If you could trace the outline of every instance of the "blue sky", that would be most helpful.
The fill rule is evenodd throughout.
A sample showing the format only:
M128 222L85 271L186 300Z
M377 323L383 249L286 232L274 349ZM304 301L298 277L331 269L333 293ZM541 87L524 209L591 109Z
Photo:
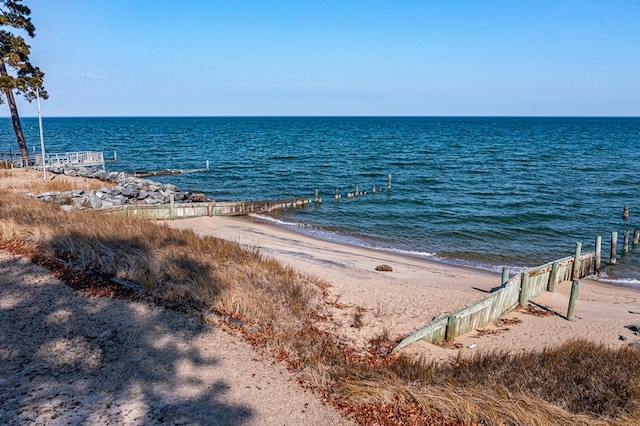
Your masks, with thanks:
M31 40L33 62L46 73L45 84L51 98L41 104L44 116L275 116L342 115L502 116L640 116L640 1L499 1L346 1L86 0L26 0L36 27L36 38ZM35 116L36 104L18 103L23 116ZM5 104L0 109L8 117Z

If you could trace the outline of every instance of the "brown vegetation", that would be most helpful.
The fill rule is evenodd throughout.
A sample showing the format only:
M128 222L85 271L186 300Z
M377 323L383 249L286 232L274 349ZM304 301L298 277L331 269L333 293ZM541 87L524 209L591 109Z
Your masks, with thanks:
M93 288L104 284L90 282L87 273L94 271L132 281L145 287L144 296L171 307L190 311L207 309L237 319L228 323L229 327L298 373L301 384L320 392L326 399L363 424L526 424L545 425L568 424L640 424L640 382L637 367L640 363L640 351L630 348L612 349L585 341L573 341L556 348L526 354L480 353L470 358L459 358L453 363L436 363L388 353L394 344L386 335L372 341L369 352L363 354L327 330L335 303L327 300L326 285L317 279L301 274L254 250L247 250L236 244L212 238L201 238L192 233L130 218L106 215L91 211L65 213L54 205L23 197L19 192L52 190L49 181L27 188L9 188L0 182L0 235L4 248L19 251L29 247L32 258L55 269L64 270L68 281L74 276L87 280L85 287ZM356 308L353 318L354 327L361 321L361 311Z

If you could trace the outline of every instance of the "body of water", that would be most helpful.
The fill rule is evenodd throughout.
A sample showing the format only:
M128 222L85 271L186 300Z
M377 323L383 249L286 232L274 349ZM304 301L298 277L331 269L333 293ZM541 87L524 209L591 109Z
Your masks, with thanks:
M48 152L95 150L110 158L115 149L119 162L107 164L108 169L118 171L203 168L209 159L211 171L161 177L155 180L174 183L181 189L203 192L217 200L251 200L312 196L317 188L324 200L321 205L275 214L267 220L322 238L498 271L504 266L517 267L534 266L574 253L576 241L583 242L583 251L593 250L596 235L602 235L604 258L608 256L611 231L619 231L619 253L624 229L640 228L640 118L305 118L45 118L43 127ZM606 268L601 279L640 287L640 257L634 248L614 267ZM0 134L6 146L0 152L17 151L10 119L0 120ZM23 120L28 145L39 148L38 120L29 118ZM383 192L334 202L336 187L344 196L356 188L370 193L373 185ZM630 216L626 222L621 217L624 206L630 206ZM386 191L387 175L392 174L392 191Z

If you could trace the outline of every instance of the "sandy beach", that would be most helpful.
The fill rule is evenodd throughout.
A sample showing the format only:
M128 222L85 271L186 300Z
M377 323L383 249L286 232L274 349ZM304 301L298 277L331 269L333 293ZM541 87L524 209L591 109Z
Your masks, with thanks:
M192 230L198 234L219 237L258 249L265 255L272 256L302 272L318 276L331 284L330 293L335 300L346 306L342 311L344 327L340 331L355 342L363 344L386 330L391 338L399 338L426 324L438 313L451 311L486 295L486 291L500 284L500 276L493 273L320 240L249 217L203 217L168 222L168 226ZM613 346L626 345L640 339L624 326L640 322L640 290L632 288L605 284L584 278L581 283L574 321L567 321L565 317L568 305L571 282L565 282L559 285L554 293L543 293L533 300L536 309L532 312L517 310L506 315L500 323L458 338L454 347L446 347L418 342L402 351L447 361L461 352L500 350L513 352L536 350L575 338L583 338ZM359 328L349 326L353 321L354 312L358 307L363 308L362 319L363 326ZM379 272L374 269L381 264L387 264L393 268L393 272Z
M224 332L216 326L149 303L88 297L65 286L47 271L16 255L0 252L0 318L4 330L0 337L0 357L5 368L0 376L2 422L21 424L41 423L138 424L177 422L204 424L213 417L221 424L350 424L335 409L322 404L320 396L300 388L293 373L257 352L239 337ZM240 243L286 264L303 274L313 275L328 283L333 316L332 331L363 349L371 339L384 334L395 340L428 323L433 317L484 297L488 290L500 284L500 276L492 273L320 240L249 217L202 217L156 223ZM533 300L533 309L512 311L496 324L457 338L454 345L435 345L418 341L401 352L433 360L450 361L460 354L499 350L513 353L538 350L578 337L616 347L640 342L626 326L640 323L640 290L583 279L573 322L565 319L571 283L561 283L554 293L544 293ZM23 186L42 176L35 172L22 173L0 180L0 188ZM393 271L376 271L376 265L390 265Z

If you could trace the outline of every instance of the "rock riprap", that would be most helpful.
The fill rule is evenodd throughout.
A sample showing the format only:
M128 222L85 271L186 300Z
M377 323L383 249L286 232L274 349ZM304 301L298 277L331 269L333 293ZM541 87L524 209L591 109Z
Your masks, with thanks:
M82 190L60 191L53 191L36 194L30 193L25 195L46 201L59 203L65 210L85 209L89 208L96 209L103 209L127 204L140 205L168 204L172 194L176 203L195 203L212 201L203 194L179 190L174 184L163 184L153 181L135 177L125 172L108 172L102 169L90 168L70 168L52 167L49 171L54 174L58 174L97 179L107 182L115 183L115 186L104 186L98 190L86 191Z

